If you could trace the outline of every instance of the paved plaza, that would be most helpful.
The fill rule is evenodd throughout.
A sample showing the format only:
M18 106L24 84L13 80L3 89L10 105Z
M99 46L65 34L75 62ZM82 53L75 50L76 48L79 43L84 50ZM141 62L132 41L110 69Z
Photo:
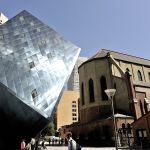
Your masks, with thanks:
M57 147L53 146L47 146L47 150L68 150L67 147L68 146L55 146ZM82 150L115 150L115 148L114 147L110 148L97 148L95 147L91 148L87 147L83 147Z
M99 148L95 147L83 147L82 150L116 150L116 148L114 147L97 147ZM68 150L67 147L68 146L47 146L47 150ZM122 149L119 148L119 150L130 150L126 148ZM143 149L130 149L133 150L145 150ZM148 149L147 148L147 150L148 150Z

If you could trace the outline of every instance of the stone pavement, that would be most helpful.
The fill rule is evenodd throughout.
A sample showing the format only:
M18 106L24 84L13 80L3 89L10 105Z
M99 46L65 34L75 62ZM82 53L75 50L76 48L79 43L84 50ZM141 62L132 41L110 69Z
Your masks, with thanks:
M68 150L67 147L68 146L47 146L47 150ZM83 147L82 150L115 150L115 148L114 147L110 148L97 148L95 147L91 148L87 147Z
M116 148L114 147L97 147L99 148L95 147L82 147L82 150L116 150ZM67 147L68 146L47 146L47 150L68 150ZM121 150L131 150L126 148L124 149L118 149ZM133 150L145 150L143 149L130 149ZM148 149L147 148L147 150L148 150Z

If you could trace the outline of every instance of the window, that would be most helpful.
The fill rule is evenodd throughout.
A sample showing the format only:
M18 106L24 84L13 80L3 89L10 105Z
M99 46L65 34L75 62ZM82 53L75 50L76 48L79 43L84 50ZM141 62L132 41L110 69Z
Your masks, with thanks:
M0 35L0 40L3 40L4 38L4 36L2 35Z
M150 80L150 71L148 74L149 82Z
M125 125L126 124L122 123L122 128L125 129Z
M143 116L144 115L143 106L141 101L140 99L140 104L141 116Z
M83 105L85 104L84 97L84 84L82 82L81 87L81 96L82 100L81 98L82 102L82 106Z
M89 81L89 90L90 102L94 102L95 101L94 92L94 87L93 80L91 78Z
M145 113L148 113L148 109L146 101L144 99L144 107Z
M73 116L73 121L76 121L77 119L78 118L74 118Z
M77 114L76 113L72 113L72 116L77 116Z
M47 45L47 44L46 40L41 40L38 45L40 50L43 51L43 49L45 49ZM54 53L51 51L48 55L49 58L53 58L54 57Z
M22 33L21 36L21 38L24 38L25 37L25 33Z
M118 88L116 87L116 83L114 83L114 89Z
M131 134L131 126L128 122L127 125L128 133Z
M35 89L31 92L32 96L33 100L36 96L37 97L38 94L36 89Z
M107 88L106 79L103 75L100 79L101 91L102 96L102 100L105 100L103 101L108 100L108 96L106 95L105 91Z
M31 69L35 67L35 66L34 62L30 62L29 65L29 66Z
M40 32L41 31L40 28L37 28L37 32Z
M71 106L75 108L76 106L77 105L73 105Z
M138 70L137 75L138 75L138 79L139 81L143 81L141 72Z
M72 103L76 104L76 101L72 101Z
M41 40L43 41L40 41L40 45L46 45L46 41L45 40Z
M76 109L72 109L72 112L76 112Z

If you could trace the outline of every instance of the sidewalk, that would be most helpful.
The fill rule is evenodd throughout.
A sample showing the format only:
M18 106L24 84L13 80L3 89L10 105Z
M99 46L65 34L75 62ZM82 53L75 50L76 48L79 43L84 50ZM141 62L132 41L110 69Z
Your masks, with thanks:
M114 147L97 147L99 148L95 147L82 147L82 150L116 150L116 148ZM47 146L47 150L68 150L67 146ZM145 150L143 149L132 149L124 148L126 149L122 148L117 149L120 150ZM149 149L144 149L147 150Z
M82 150L115 150L115 148L114 147L108 148L105 147L105 148L100 147L102 148L90 147L83 147ZM68 146L47 146L47 150L68 150L67 147Z

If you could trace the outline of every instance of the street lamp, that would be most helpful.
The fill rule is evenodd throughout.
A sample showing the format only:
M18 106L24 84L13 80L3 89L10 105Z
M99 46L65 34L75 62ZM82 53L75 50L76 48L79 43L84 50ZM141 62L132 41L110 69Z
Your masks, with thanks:
M105 92L110 100L111 100L112 108L112 113L114 125L114 129L115 135L114 133L115 137L115 144L116 150L118 150L117 137L117 130L115 129L117 129L115 117L114 110L114 105L113 98L115 94L116 90L117 89L106 89Z

